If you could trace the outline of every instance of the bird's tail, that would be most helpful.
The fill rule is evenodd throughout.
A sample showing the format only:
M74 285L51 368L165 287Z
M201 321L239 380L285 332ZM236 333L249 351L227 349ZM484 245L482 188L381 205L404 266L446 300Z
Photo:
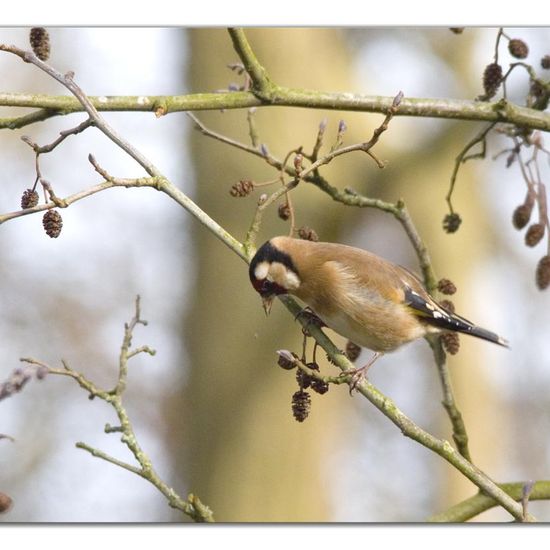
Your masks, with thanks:
M423 296L409 288L405 292L405 299L406 303L413 313L421 319L425 323L444 330L458 332L471 335L508 348L509 345L507 340L490 331L477 326L466 319L444 308L436 302Z
M456 331L471 335L494 343L500 345L504 347L509 348L509 344L507 340L492 332L467 322L460 326L455 328Z
M488 341L504 347L509 348L509 344L507 340L501 337L495 333L475 325L475 324L460 316L453 313L447 312L447 317L440 319L438 324L441 328L474 336Z

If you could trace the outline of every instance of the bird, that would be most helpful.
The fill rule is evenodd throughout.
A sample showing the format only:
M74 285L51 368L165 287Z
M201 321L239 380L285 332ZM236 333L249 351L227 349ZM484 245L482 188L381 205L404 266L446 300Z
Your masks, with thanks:
M265 313L269 315L275 296L289 294L302 301L326 326L358 345L374 351L374 356L364 368L355 370L364 373L379 357L419 338L432 334L447 332L464 333L509 348L507 340L447 310L431 297L417 276L407 269L363 249L336 243L310 241L286 236L276 236L263 244L256 252L249 264L249 276L252 286L260 294Z

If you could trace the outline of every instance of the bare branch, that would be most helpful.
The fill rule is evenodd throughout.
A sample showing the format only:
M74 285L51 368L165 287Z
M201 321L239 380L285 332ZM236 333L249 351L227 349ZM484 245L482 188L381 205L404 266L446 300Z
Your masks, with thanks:
M125 324L124 333L119 360L119 369L117 382L114 389L109 391L99 388L82 374L71 368L66 361L62 361L63 369L53 368L39 360L32 358L22 358L21 361L54 375L66 376L75 380L92 397L96 397L110 404L116 412L120 425L114 428L108 425L104 428L106 433L122 433L121 440L132 453L140 467L134 466L113 457L102 451L82 442L76 443L76 447L85 450L94 456L127 470L145 479L155 486L166 498L170 506L179 510L196 521L203 522L213 522L213 512L194 495L189 495L187 500L181 499L175 491L164 482L153 468L151 460L138 443L132 424L122 401L122 396L126 387L128 371L128 360L142 351L154 354L148 346L143 346L132 351L131 346L134 329L138 324L147 325L141 317L139 295L135 304L135 314L129 323Z
M439 522L450 523L465 522L498 505L496 501L490 496L480 492L475 495L455 505L443 512L433 515L426 520L429 522ZM529 495L529 501L540 500L550 500L550 480L541 480L533 483ZM500 483L499 488L515 500L520 501L524 498L526 485L526 482ZM523 518L515 518L522 522ZM529 482L528 486L533 482Z

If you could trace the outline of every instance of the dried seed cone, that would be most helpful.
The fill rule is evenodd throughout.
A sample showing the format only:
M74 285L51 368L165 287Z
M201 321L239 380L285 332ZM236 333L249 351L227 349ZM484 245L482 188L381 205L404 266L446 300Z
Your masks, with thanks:
M298 235L301 239L315 242L319 241L319 238L316 232L312 229L306 226L301 226L298 231Z
M43 226L45 230L46 234L52 238L57 238L60 234L63 224L61 215L55 210L49 210L44 214L43 219Z
M39 200L39 195L35 190L31 189L26 189L21 198L21 208L26 209L34 207L38 204Z
M3 513L9 510L13 502L10 496L2 492L0 492L0 513Z
M503 75L501 66L496 63L492 63L487 65L484 71L483 78L483 87L486 95L484 99L489 99L493 97L496 93L499 87L502 80Z
M456 213L447 214L444 218L443 223L443 227L446 233L453 233L457 231L460 226L462 222L461 217Z
M543 110L547 109L550 99L550 95L547 90L545 86L541 81L535 80L531 80L531 83L528 97L527 98L527 106L531 108L539 110Z
M550 284L550 255L545 255L547 256L542 257L537 266L536 273L536 281L537 287L541 290L545 290Z
M523 40L519 39L511 39L508 44L508 48L511 55L518 59L524 59L528 56L529 50L527 44Z
M452 281L448 279L443 278L439 280L438 285L438 290L442 293L447 295L451 295L455 293L456 293L456 287Z
M277 362L278 366L286 370L291 370L297 367L294 361L288 358L281 354L279 354L278 360Z
M329 384L321 380L315 379L313 379L311 383L311 388L317 393L321 395L325 394L329 389Z
M254 182L250 180L241 180L236 183L231 187L230 191L230 195L234 197L244 197L250 194L254 188Z
M312 381L312 377L302 370L298 369L296 373L296 379L301 390L306 389L310 387Z
M278 207L278 214L279 218L285 221L289 219L291 213L289 204L285 202L286 203L281 203Z
M550 55L546 54L541 60L541 67L544 69L550 69Z
M514 210L512 218L512 222L515 228L519 230L523 229L529 222L532 210L532 205L522 204Z
M32 49L35 54L40 60L45 61L49 58L50 52L50 43L49 34L45 28L41 27L35 27L31 29L29 39L30 37L30 44Z
M296 379L301 389L306 389L313 386L315 379L307 373L300 369L296 373ZM316 371L320 371L319 365L315 362L310 362L305 365L310 369Z
M310 369L314 371L320 371L320 369L319 365L315 362L310 362L305 365Z
M441 300L439 303L443 309L444 309L450 313L454 314L455 312L455 307L454 303L450 300Z
M454 355L458 353L460 346L460 342L458 333L453 332L449 332L441 335L441 340L444 348L450 355Z
M545 232L545 228L544 224L540 223L535 223L529 227L525 236L525 244L530 247L534 247L540 242L543 237Z
M357 360L361 353L362 349L361 347L350 340L348 340L346 344L346 348L345 351L346 355L351 362L355 362Z
M529 93L532 97L536 99L541 97L545 94L545 89L538 80L530 80L530 88Z
M302 422L308 417L311 406L311 398L309 393L302 390L299 390L293 394L292 399L292 410L294 418L299 422Z

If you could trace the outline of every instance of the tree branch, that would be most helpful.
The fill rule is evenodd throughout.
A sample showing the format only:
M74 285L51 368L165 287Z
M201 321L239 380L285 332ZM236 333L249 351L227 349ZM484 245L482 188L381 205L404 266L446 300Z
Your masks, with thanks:
M432 349L442 388L443 396L442 404L446 411L450 419L453 432L453 438L460 454L469 461L472 462L471 456L468 444L469 440L463 418L455 400L449 371L447 366L445 353L442 346L441 339L437 336L430 336L426 338Z
M455 505L443 512L433 515L426 520L429 522L443 522L448 523L463 522L467 521L498 505L494 499L489 496L482 493L479 493ZM534 483L532 490L529 495L529 500L550 500L550 481L546 480L541 480ZM505 483L499 484L499 488L515 500L522 500L525 482L515 482L513 483Z
M252 81L252 92L259 97L262 101L265 100L269 101L271 92L275 87L271 81L264 67L259 62L249 43L243 30L239 28L229 28L228 31L233 43L234 48L243 63L245 69Z
M161 104L164 108L164 114L189 111L212 111L278 106L384 114L392 104L393 96L375 96L346 92L322 92L314 90L274 87L268 100L260 99L251 92L204 93L168 96L90 96L90 102L99 112L148 112L155 113ZM481 102L473 100L405 97L396 116L432 118L469 121L507 123L531 129L550 131L550 113L516 105L505 101ZM0 93L0 106L21 107L31 107L41 110L23 117L0 118L0 128L15 129L56 116L61 116L84 111L82 105L73 97L38 94Z
M131 452L138 463L139 467L134 466L113 457L102 451L82 442L76 443L76 447L87 451L95 457L99 458L140 476L155 486L166 498L170 506L181 511L198 522L214 522L212 511L206 506L194 495L189 495L186 501L162 480L153 467L150 459L138 443L132 424L122 401L123 393L126 387L128 360L141 351L145 351L153 355L154 351L146 346L131 351L133 332L137 324L147 324L140 316L140 299L138 295L135 305L135 314L130 323L125 324L124 333L119 360L119 372L116 386L113 390L107 391L98 387L79 372L71 368L66 361L62 361L63 369L53 368L43 362L33 358L22 358L21 361L47 370L48 373L73 378L92 397L96 397L110 404L115 411L120 423L119 427L114 428L109 425L105 426L105 433L121 433L121 442L125 444Z

